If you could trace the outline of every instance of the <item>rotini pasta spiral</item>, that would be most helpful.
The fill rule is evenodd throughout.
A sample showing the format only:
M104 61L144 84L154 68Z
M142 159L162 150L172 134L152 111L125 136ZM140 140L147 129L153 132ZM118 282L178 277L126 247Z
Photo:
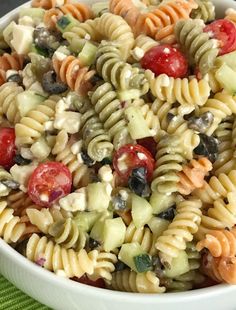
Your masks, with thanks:
M155 240L154 236L151 231L148 227L146 227L136 228L133 222L131 222L127 228L125 238L125 243L127 243L138 242L141 246L143 250L151 255L152 255L156 254L156 250L154 246L153 247Z
M5 53L0 58L0 70L6 71L10 70L14 70L18 71L22 69L23 68L24 60L24 56L20 55L15 52L11 54Z
M199 81L195 78L189 80L186 78L183 79L170 77L164 74L162 74L155 78L154 73L149 70L146 70L146 76L150 84L150 89L153 95L157 98L162 101L166 101L169 103L175 103L176 101L182 105L179 109L180 114L187 114L194 110L196 106L203 106L206 102L210 94L210 87L207 81L203 79Z
M58 8L53 8L45 12L44 19L44 24L50 28L55 28L56 24L56 23L63 15L67 15L68 14L72 16L76 19L81 22L83 22L93 17L93 15L92 11L87 5L80 3L68 3L63 5Z
M236 168L236 160L234 157L234 148L232 148L233 132L232 133L233 127L233 121L232 117L229 117L225 119L219 125L215 132L216 137L217 137L219 142L218 151L218 155L217 160L216 160L213 165L214 173L217 177L220 173L228 173L232 170Z
M18 94L23 92L23 88L16 83L12 82L8 82L1 86L0 87L0 115L5 115L9 122L13 124L19 122L20 118L20 114L17 105L16 101L16 97Z
M121 90L136 89L140 90L140 96L144 95L148 92L149 88L148 82L143 72L138 68L134 68L129 64L123 61L121 53L118 45L114 43L106 42L102 42L99 47L97 53L96 68L98 72L103 79L107 82L111 83L117 90Z
M72 152L73 143L68 142L68 136L66 132L64 131L60 131L57 136L55 145L52 151L52 154L56 156L55 160L62 163L66 165L72 174L73 180L73 184L75 188L86 186L87 186L90 180L90 173L92 170L86 166L83 162L79 161L77 156L77 152Z
M0 237L1 237L8 243L16 242L21 238L25 231L26 227L24 223L20 223L20 218L16 216L13 215L14 210L10 208L7 207L7 202L5 201L1 201L0 204Z
M115 41L119 46L123 60L127 59L130 53L130 51L134 45L134 36L132 31L130 27L125 21L122 17L110 13L106 13L101 16L101 17L96 19L97 21L97 26L104 39L106 39L109 41Z
M63 271L68 278L77 277L79 278L85 274L93 274L98 254L96 250L91 251L88 253L82 248L78 253L72 249L66 249L58 245L56 245L51 241L50 241L44 236L40 238L37 234L33 234L30 238L27 244L26 251L26 257L33 262L37 262L41 259L45 260L44 261L43 267L48 270L56 272Z
M204 182L204 178L208 172L212 170L212 168L213 168L211 163L207 158L203 157L198 160L191 160L190 164L183 166L183 167L182 171L178 173L178 175L180 179L178 185L178 190L180 194L184 195L188 195L196 188L200 188L203 186Z
M37 107L33 110L29 111L23 118L21 118L20 122L16 124L15 128L16 136L16 143L21 144L32 145L35 141L36 140L41 137L45 130L44 127L45 122L49 121L50 120L54 117L55 113L56 100L55 102L53 98L49 98L41 104L37 105Z
M202 215L202 218L200 226L198 231L196 235L196 239L200 240L204 238L206 234L211 233L211 230L223 229L228 228L232 228L235 224L236 226L236 209L235 205L236 201L236 192L229 192L227 195L227 202L224 202L224 200L220 199L215 200L213 206L207 210L206 215Z
M149 271L145 273L140 273L138 274L133 271L129 270L123 270L125 271L121 271L113 273L111 284L111 288L120 291L132 292L147 293L164 293L165 291L165 287L161 287L160 285L160 281L157 277L153 272Z
M208 22L215 20L215 8L211 0L195 0L198 6L198 8L193 10L190 16L191 18L196 19L202 19L205 23Z
M228 116L230 116L235 113L236 113L236 97L231 96L226 93L221 92L216 94L213 98L207 100L207 101L204 106L199 108L199 114L201 115L206 112L210 111L214 116L214 120L212 124L208 129L206 132L207 135L212 135L216 129L223 119L224 119Z
M77 223L70 218L66 218L68 219L56 221L51 225L48 228L48 234L53 237L54 237L54 241L58 244L62 245L65 249L73 248L77 251L84 248L86 244L87 236L87 234L78 228Z
M43 208L38 210L34 208L32 209L30 205L26 210L26 213L30 222L34 225L42 232L46 234L48 234L49 229L50 227L53 223L63 221L67 219L72 217L71 213L62 209L59 209L55 207L49 208Z
M14 210L14 215L21 217L26 215L26 211L28 207L35 208L42 208L33 204L33 203L27 194L22 191L18 190L17 191L13 191L8 195L7 200L8 205Z
M229 284L236 284L236 261L235 257L229 257L217 258L213 257L209 254L203 256L203 258L202 271L212 279L217 282L220 283L225 282Z
M89 104L86 104L79 110L82 114L81 121L81 125L84 143L87 150L88 154L93 160L97 161L101 161L105 158L111 156L113 149L113 144L109 141L111 141L110 137L107 131L104 127L93 107Z
M109 282L112 280L113 276L111 273L114 272L115 268L114 264L117 262L117 257L115 254L111 253L100 252L97 257L93 275L91 276L90 277L90 278L95 279L102 278Z
M160 251L160 255L161 259L164 263L170 263L173 257L177 257L180 250L186 250L186 243L192 241L194 235L198 230L201 220L201 210L202 204L200 200L194 199L188 199L177 203L177 214L168 228L157 240L155 246Z
M220 198L226 198L228 193L231 192L236 192L236 170L231 170L228 174L222 173L217 177L216 176L212 176L208 182L205 181L203 187L199 189L194 190L193 195L198 198L205 204L213 204L215 200L216 200Z
M117 99L117 93L113 89L111 84L107 83L103 83L93 92L90 95L91 102L95 108L95 111L98 113L100 120L104 125L104 129L107 130L114 145L116 149L122 145L126 144L132 139L130 139L126 121L124 115L124 108L122 108L120 100Z
M172 193L178 191L178 184L180 179L177 173L182 170L182 166L185 161L185 158L183 148L181 144L181 140L179 136L171 135L165 135L160 141L157 146L156 163L156 168L154 171L154 178L152 182L151 187L153 191L157 191L163 193Z
M48 10L57 6L57 0L32 0L32 4L31 2L32 7L41 8ZM71 1L69 0L64 0L64 4L68 3Z
M82 39L89 38L93 41L99 42L103 39L102 35L99 31L97 25L97 19L91 20L90 19L82 23L79 24L81 25L72 28L70 31L64 33L63 36L70 44L72 46L76 46L79 40L80 41Z
M215 257L234 257L236 253L236 228L232 228L229 232L229 230L213 230L208 234L206 235L205 239L202 240L197 243L196 250L200 251L204 248L208 249L212 256Z
M61 61L58 59L54 57L53 60L53 66L56 73L60 78L62 82L66 83L70 88L72 90L82 95L87 93L92 87L91 80L94 75L95 75L95 71L93 70L89 70L89 67L83 67L80 60L77 58L73 56L67 56L66 58Z
M175 27L175 35L177 40L186 52L188 52L189 58L190 63L198 65L200 70L203 75L207 73L213 66L216 58L219 52L219 48L215 47L216 43L215 43L214 39L210 39L209 34L203 32L204 24L201 20L194 20L188 19L190 20L182 20L178 22Z
M159 41L161 40L172 44L175 40L174 33L174 25L180 20L185 19L189 19L190 14L193 8L197 8L196 2L192 0L191 1L177 0L171 0L173 1L164 2L159 5L156 9L150 12L145 15L144 30L147 35L149 35Z

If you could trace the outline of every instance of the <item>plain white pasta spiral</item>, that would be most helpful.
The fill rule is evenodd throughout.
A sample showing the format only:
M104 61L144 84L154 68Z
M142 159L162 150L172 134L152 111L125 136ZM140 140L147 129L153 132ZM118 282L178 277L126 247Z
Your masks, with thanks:
M42 260L44 261L43 266L45 269L56 272L63 271L68 278L76 277L80 278L82 276L86 273L89 275L93 274L96 263L96 260L98 256L98 251L94 250L88 253L83 249L78 252L72 249L66 249L59 245L54 244L54 242L48 240L46 236L40 238L37 234L33 234L30 238L27 244L26 251L26 257L30 260L37 263Z
M5 201L0 201L0 238L1 236L5 242L9 243L16 242L21 238L25 231L26 227L24 223L20 223L20 218L17 216L13 216L14 210L12 209L7 207L7 202Z
M202 213L201 210L202 204L200 200L194 199L187 199L189 200L184 200L178 203L176 209L177 213L172 222L168 227L166 231L157 239L156 244L156 248L160 251L160 255L161 259L164 263L170 263L173 258L178 256L179 251L186 249L186 243L193 240L193 236L198 230L201 221L201 217Z

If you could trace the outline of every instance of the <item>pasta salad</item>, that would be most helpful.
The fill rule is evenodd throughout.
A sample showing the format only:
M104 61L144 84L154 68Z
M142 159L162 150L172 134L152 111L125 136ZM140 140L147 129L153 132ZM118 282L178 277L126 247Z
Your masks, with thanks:
M228 9L223 18L217 20L212 0L110 0L89 5L69 0L33 0L30 8L21 8L17 19L0 31L0 237L31 261L56 274L88 285L115 290L142 293L159 293L191 290L221 283L236 284L236 87L236 11Z

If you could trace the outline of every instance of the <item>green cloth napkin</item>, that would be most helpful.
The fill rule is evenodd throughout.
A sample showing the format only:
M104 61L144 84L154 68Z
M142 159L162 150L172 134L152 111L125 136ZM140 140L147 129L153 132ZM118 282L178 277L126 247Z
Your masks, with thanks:
M3 277L0 274L0 310L49 310L49 308L45 306L44 306L31 298L19 290L9 282Z

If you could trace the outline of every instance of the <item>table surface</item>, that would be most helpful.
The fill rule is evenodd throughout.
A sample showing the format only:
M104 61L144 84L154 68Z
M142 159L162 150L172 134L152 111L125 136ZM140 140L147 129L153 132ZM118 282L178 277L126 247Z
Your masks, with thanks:
M0 16L2 16L6 14L8 12L20 5L28 1L29 0L0 0Z

